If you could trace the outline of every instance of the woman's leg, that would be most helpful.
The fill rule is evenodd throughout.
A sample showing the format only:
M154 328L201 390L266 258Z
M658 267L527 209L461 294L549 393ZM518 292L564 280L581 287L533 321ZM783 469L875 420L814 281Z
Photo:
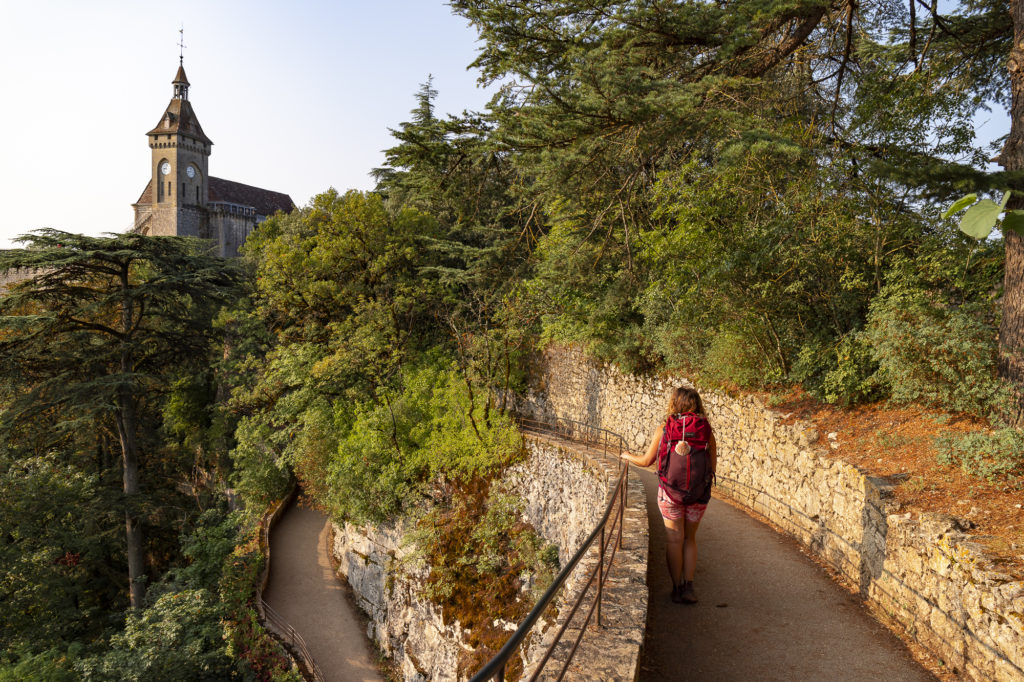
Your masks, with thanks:
M683 551L684 547L684 518L674 519L663 517L666 530L666 555L668 567L674 588L683 582L682 578L684 565Z
M694 577L697 558L697 552L696 535L700 522L699 518L695 521L685 520L683 532L682 549L682 556L683 574L685 581L693 581Z

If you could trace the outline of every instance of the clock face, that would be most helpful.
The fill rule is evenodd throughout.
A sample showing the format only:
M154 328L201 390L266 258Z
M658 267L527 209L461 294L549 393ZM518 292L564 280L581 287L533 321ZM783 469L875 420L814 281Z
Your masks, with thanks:
M189 178L194 178L196 173L196 172L193 166L188 166L186 170L186 173Z
M171 170L171 166L169 162L165 162L160 166L160 170L163 175L168 175Z

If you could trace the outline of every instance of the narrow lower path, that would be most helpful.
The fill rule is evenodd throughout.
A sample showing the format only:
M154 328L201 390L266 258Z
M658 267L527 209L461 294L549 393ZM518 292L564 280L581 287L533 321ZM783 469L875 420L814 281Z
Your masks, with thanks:
M271 556L270 580L264 595L265 601L299 632L329 682L368 681L382 680L365 633L365 627L358 617L344 586L335 578L329 557L330 525L327 517L320 512L293 504L272 531L270 536Z
M640 680L700 680L857 681L862 680L923 681L936 679L912 659L905 646L866 611L857 598L833 582L817 565L801 553L796 543L720 500L712 499L697 535L699 555L694 583L700 603L691 606L671 603L671 584L665 562L665 530L656 502L657 479L655 473L634 468L645 484L650 526L650 550L648 567L649 613L640 673Z

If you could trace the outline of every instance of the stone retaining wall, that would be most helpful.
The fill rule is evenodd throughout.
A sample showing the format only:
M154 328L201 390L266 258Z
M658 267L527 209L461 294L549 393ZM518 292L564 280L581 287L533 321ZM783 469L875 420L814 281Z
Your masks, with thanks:
M402 521L378 526L334 525L333 553L339 564L339 574L346 578L360 606L369 616L368 635L398 665L405 680L455 680L459 654L470 648L458 623L445 626L439 607L418 595L427 570L404 560L413 549L402 543L408 529ZM527 440L529 457L506 472L501 483L525 501L524 516L543 538L557 546L563 566L595 527L605 508L608 491L615 484L614 465L538 439ZM635 680L646 617L646 557L648 548L645 504L640 481L631 481L623 542L607 584L600 641L595 643L593 635L584 638L580 655L586 662L586 672L570 670L569 679L593 678L594 671L603 679ZM543 654L557 629L544 621L535 627L542 636L529 638L524 665L529 671ZM564 595L574 596L583 578L597 564L595 547L575 570ZM568 644L559 646L545 672L560 669ZM570 626L564 637L566 643L573 641L578 631ZM563 601L558 610L562 618L568 612ZM504 624L511 633L517 624Z
M565 680L637 680L639 673L639 657L646 625L648 591L646 580L649 541L646 502L643 486L638 477L632 475L627 482L627 503L624 516L622 542L605 583L601 604L601 629L596 629L592 623L568 667ZM509 477L527 504L526 517L545 539L558 545L561 565L565 565L595 528L602 517L619 475L619 462L596 453L587 454L580 448L537 439L530 439L530 458L510 471ZM587 578L592 575L599 559L599 549L595 542L570 576L560 595L558 621L545 627L534 626L544 636L532 639L527 651L526 679L551 644ZM578 638L583 614L578 614L569 625L546 666L541 679L555 679L568 658L571 645ZM593 586L579 609L585 613L593 601ZM582 486L590 488L585 496L565 494Z
M898 480L875 478L849 464L824 457L811 445L818 437L811 423L783 424L780 417L753 398L735 398L702 389L702 396L719 444L719 490L792 534L816 555L833 566L889 624L933 653L949 670L970 680L1024 680L1024 582L997 571L978 546L972 542L962 521L949 516L896 514L889 497ZM623 434L635 450L643 450L654 426L660 421L670 388L686 379L650 379L624 375L613 368L589 362L582 353L564 348L546 351L533 391L518 402L517 410L540 419L562 417L586 422Z

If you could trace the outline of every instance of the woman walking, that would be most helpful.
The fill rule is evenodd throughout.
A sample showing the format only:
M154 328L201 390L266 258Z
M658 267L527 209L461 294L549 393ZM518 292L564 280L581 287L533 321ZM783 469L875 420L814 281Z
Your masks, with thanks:
M693 604L697 602L693 584L697 554L696 534L710 498L711 485L717 465L717 449L714 435L709 424L698 391L687 387L678 387L671 393L664 421L654 429L647 452L642 457L623 453L622 458L638 466L647 467L657 460L659 477L658 504L665 524L667 539L667 563L673 585L672 602Z

